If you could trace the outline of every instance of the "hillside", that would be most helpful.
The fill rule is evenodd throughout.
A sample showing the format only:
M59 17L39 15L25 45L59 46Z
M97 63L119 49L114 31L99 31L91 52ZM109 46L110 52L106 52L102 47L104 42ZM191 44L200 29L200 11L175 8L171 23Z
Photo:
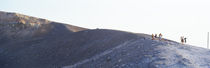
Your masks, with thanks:
M16 13L12 13L0 11L0 30L1 36L6 38L9 39L15 39L30 38L44 36L49 36L49 34L58 34L56 35L63 34L68 34L74 32L83 31L81 30L86 30L86 28L79 27L71 25L63 24L52 21L47 20L45 19L37 18L20 14Z
M151 36L146 34L128 32L116 30L100 29L89 29L61 23L50 21L43 19L37 18L16 13L0 12L0 68L210 68L210 54L210 50L204 48L196 47L189 45L183 45L179 43L169 40L165 39L165 41L151 40Z
M210 66L210 58L209 60L210 54L210 50L198 47L196 47L189 45L183 45L175 42L167 41L162 41L152 40L149 38L145 38L137 37L139 38L129 40L118 45L101 53L94 56L88 59L81 61L78 62L72 65L64 66L63 68L109 68L209 68Z

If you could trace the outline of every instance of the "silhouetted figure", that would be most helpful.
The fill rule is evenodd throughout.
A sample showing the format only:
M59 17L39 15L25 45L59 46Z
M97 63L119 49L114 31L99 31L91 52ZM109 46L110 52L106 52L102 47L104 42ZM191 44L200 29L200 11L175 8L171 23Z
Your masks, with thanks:
M157 38L157 34L156 33L154 37Z
M181 43L184 44L184 37L182 35L181 37L180 40L181 38Z
M185 40L188 38L185 37L184 39L184 43L188 42Z

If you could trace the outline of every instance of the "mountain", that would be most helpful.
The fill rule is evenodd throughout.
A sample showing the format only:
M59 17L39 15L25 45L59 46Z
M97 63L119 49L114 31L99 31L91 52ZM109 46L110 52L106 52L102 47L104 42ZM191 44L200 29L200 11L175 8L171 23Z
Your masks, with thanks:
M24 15L16 13L2 12L1 10L0 15L0 68L210 68L210 50L208 49L193 46L189 45L184 45L174 41L165 39L162 41L156 40L152 40L150 35L139 33L135 33L116 30L100 29L89 29L81 27L56 22Z

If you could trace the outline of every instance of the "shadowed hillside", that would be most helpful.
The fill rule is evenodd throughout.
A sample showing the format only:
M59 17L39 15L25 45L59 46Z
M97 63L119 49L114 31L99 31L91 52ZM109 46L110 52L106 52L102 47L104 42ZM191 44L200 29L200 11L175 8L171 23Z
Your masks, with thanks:
M0 12L0 68L210 68L210 59L207 57L210 57L210 50L202 48L192 46L188 45L183 45L173 41L165 39L165 41L151 40L151 36L144 34L127 32L123 31L102 29L88 29L71 25L54 22L43 19L37 18L15 13Z

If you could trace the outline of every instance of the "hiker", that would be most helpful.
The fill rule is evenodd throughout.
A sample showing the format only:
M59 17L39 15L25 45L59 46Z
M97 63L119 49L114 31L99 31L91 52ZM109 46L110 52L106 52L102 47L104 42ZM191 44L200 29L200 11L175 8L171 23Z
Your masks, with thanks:
M184 37L184 43L188 42L185 40L188 38Z
M153 33L152 36L152 40L155 40L154 35Z
M184 37L182 35L181 38L180 37L181 40L182 45L184 42Z
M156 33L154 37L157 38L157 34Z
M159 36L159 40L162 40L162 34L160 32Z

